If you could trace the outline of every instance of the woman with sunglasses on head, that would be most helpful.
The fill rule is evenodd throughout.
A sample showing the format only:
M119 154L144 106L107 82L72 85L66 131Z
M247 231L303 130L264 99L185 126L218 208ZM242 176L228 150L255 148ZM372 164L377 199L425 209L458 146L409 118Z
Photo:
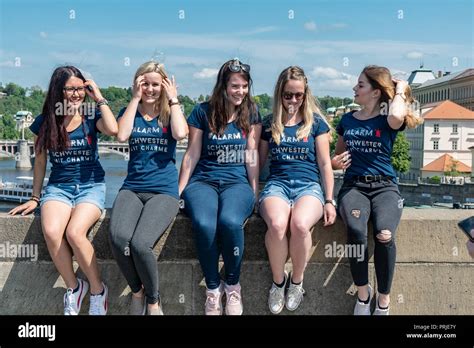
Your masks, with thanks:
M338 194L339 212L346 226L349 244L362 248L364 255L350 255L349 260L353 279L358 291L358 297L354 310L354 315L370 315L370 301L374 293L368 279L368 256L367 243L369 218L372 218L375 247L374 252L374 260L378 291L374 315L389 315L389 294L394 273L396 256L395 233L401 217L403 208L403 200L400 195L397 183L396 174L391 162L391 157L397 133L406 127L414 128L423 121L415 116L411 108L414 101L411 95L411 91L406 81L394 80L386 67L366 66L360 75L357 84L353 89L355 93L355 102L363 106L361 111L352 111L343 115L337 127L338 137L335 153L332 163L333 169L345 169L343 184Z
M159 291L159 285L157 261L153 251L154 246L174 220L179 210L178 199L178 175L175 161L177 141L187 137L188 127L178 101L175 77L169 78L162 64L151 61L141 65L136 72L134 79L133 96L127 108L121 110L118 117L119 130L117 137L120 142L128 141L130 153L127 177L114 202L110 224L110 237L114 256L132 291L129 315L163 315Z
M226 303L225 311L227 315L241 315L243 311L239 279L244 245L244 234L243 227L246 220L252 213L258 188L258 163L257 148L261 131L261 120L250 93L252 82L250 75L250 67L236 59L227 62L220 68L210 101L199 104L194 109L188 119L190 128L189 145L182 162L179 180L179 190L184 200L185 211L191 219L199 258L206 282L206 290L205 315L222 315L221 297L225 291ZM224 258L225 282L221 281L218 266L220 253Z
M35 135L35 155L33 189L32 199L8 212L13 215L21 211L23 216L33 211L37 206L41 204L41 222L43 232L51 258L66 284L67 290L64 296L64 315L78 315L84 298L90 286L90 315L105 315L107 311L108 288L101 279L93 247L86 234L99 218L104 210L105 192L104 171L99 161L97 132L112 136L117 135L117 124L115 118L94 81L85 79L82 73L74 66L61 66L53 72L44 104L42 114L35 119L30 128ZM84 102L87 93L97 104L98 110L91 115L85 113ZM46 170L47 152L52 165L49 180L42 198L40 194ZM77 278L74 272L72 258L73 254L88 281Z
M336 218L335 203L333 199L334 181L330 158L328 133L330 129L327 122L319 110L309 87L303 68L291 66L281 72L275 87L273 106L273 113L264 125L259 149L260 167L264 165L269 151L271 155L270 173L265 186L260 195L259 204L260 213L268 226L265 241L273 277L273 282L269 293L268 304L270 311L275 314L280 313L285 305L288 310L295 311L302 301L304 292L303 285L304 273L312 245L311 230L320 219L324 217L324 227L333 224ZM286 297L284 290L289 276L284 269L288 254L291 258L293 267ZM290 229L290 240L287 239L287 229Z

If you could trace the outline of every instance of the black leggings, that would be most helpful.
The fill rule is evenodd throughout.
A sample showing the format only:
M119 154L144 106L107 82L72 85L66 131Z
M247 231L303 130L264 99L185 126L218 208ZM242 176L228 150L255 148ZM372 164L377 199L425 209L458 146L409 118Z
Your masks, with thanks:
M159 302L159 285L157 261L153 249L158 240L174 220L179 210L177 198L165 194L145 193L138 193L124 189L119 192L115 200L110 221L110 239L114 256L132 291L136 293L141 290L143 284L147 303L152 304Z
M367 248L368 228L368 221L372 218L375 245L374 252L374 259L377 281L378 293L389 294L394 273L396 256L395 233L402 215L403 201L400 195L397 184L390 181L367 183L354 182L344 183L338 195L339 205L339 213L347 228L348 244L356 250L363 249L363 257L355 255L348 255L352 274L355 285L362 286L368 284L368 252ZM379 240L377 236L383 229L391 232L391 240L383 242Z

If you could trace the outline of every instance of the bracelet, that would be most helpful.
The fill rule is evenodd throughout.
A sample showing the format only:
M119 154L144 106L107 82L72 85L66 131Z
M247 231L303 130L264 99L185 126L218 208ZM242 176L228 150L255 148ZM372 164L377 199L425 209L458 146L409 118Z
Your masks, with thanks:
M109 105L108 100L104 98L102 99L97 102L97 106L98 108L103 105Z
M39 200L41 198L39 196L32 194L31 197L31 199L35 199Z
M40 200L36 197L32 197L28 200L30 201L34 201L39 205L40 204Z
M169 105L170 107L174 105L180 105L180 103L178 102L172 102L174 103L169 103Z

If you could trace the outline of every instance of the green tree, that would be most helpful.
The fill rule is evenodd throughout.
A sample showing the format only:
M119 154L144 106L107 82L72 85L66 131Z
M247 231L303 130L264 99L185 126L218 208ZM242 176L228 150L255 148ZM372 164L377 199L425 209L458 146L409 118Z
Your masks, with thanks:
M411 158L409 154L409 143L404 132L398 132L394 145L392 156L391 161L392 159L392 164L394 168L397 172L404 173L408 172L410 166Z

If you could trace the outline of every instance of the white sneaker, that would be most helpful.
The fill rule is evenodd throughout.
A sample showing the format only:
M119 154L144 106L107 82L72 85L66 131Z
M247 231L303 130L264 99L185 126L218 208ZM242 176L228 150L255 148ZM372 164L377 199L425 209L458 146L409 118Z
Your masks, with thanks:
M279 314L283 309L285 305L285 286L288 276L287 272L285 270L284 275L284 284L280 289L273 281L270 291L269 290L268 305L271 312L271 313L275 314Z
M354 309L354 315L371 315L370 307L370 303L372 298L372 292L373 294L372 288L369 283L368 289L369 295L369 302L366 304L360 301L359 302L359 298L357 298L356 303Z
M107 286L103 283L102 284L104 289L103 294L104 295L91 295L90 298L90 302L89 315L106 315L108 308L108 290Z
M373 313L373 315L384 315L388 316L389 314L389 307L388 307L385 309L381 309L379 306L379 295L377 292L376 301L376 305L375 309Z
M79 285L79 290L73 293L73 289L67 289L64 295L64 315L78 315L81 310L82 301L86 295L89 288L89 283L84 280L77 278L77 282Z
M285 303L286 308L290 311L294 311L298 308L300 304L303 299L303 295L305 294L305 290L303 288L303 283L302 282L298 285L296 285L291 282L291 277L290 279L290 283L286 297L286 305Z

